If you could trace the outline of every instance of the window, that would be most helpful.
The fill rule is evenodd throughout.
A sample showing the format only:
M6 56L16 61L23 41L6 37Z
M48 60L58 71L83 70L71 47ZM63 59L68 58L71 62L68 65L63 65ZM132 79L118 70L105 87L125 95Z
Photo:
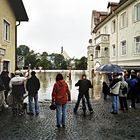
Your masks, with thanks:
M112 28L111 29L112 33L115 33L116 27L116 21L114 19L112 22L112 27L111 25Z
M124 41L122 41L121 44L121 55L126 55L126 40Z
M90 57L90 61L93 61L93 54L91 54Z
M115 44L113 44L112 47L112 56L115 57L115 50L116 52L115 48Z
M104 34L107 34L107 26L105 26L104 29Z
M127 26L127 19L126 12L125 12L121 14L120 19L120 27L123 28Z
M136 55L138 53L140 53L140 36L136 37L135 38L135 51Z
M10 24L5 20L4 19L4 23L3 36L4 40L9 41L10 41Z
M136 5L135 8L135 21L140 21L140 3Z
M95 54L95 58L98 58L98 51L96 49Z

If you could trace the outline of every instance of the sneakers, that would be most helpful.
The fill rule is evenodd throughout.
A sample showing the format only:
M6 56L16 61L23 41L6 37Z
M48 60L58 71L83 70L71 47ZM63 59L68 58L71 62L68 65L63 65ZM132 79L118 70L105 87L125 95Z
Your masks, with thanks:
M111 114L118 114L118 112L113 112L112 110Z
M28 112L27 114L31 116L35 115L34 114L33 112Z
M77 114L77 110L74 108L73 110L74 114Z
M60 125L56 125L57 128L60 128Z
M57 128L60 128L61 126L60 125L56 125ZM65 128L65 125L62 125L62 129L63 128Z
M9 107L6 103L4 106L5 109Z
M36 112L36 116L40 115L39 114L39 112Z
M62 125L63 128L65 128L65 125Z
M89 114L93 114L93 110L89 112L91 113Z

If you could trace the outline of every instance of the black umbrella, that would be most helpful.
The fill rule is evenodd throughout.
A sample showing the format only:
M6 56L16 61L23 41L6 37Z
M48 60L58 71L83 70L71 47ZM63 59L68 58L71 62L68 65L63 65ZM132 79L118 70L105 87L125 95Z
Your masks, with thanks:
M96 70L97 71L107 73L121 73L123 71L121 67L115 64L102 64L104 65L100 65Z

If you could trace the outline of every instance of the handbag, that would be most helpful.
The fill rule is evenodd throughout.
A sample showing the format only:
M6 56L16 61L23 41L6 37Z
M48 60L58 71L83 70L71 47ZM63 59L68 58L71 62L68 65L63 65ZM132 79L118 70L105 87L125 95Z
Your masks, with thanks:
M10 93L7 97L7 101L8 105L12 105L13 103L13 95L11 94Z
M56 108L56 104L52 104L48 107L52 110L55 110Z

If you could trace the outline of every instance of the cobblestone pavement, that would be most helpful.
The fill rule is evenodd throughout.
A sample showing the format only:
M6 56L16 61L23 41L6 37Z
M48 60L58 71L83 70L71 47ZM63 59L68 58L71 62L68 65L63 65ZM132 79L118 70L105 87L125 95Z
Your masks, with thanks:
M47 101L43 103L40 103L40 107L41 111L39 116L27 116L29 115L13 117L10 109L6 110L2 113L0 115L0 140L140 140L140 104L136 104L137 109L130 109L126 112L123 112L119 111L119 114L116 115L110 114L110 111L111 103L109 98L106 102L101 99L100 99L98 100L92 100L93 110L94 108L94 112L91 116L88 111L86 117L84 117L82 112L81 105L79 108L78 113L77 115L73 114L73 109L75 102L72 102L68 104L68 111L66 128L56 128L55 119L55 111L50 110L49 107L50 103L51 102Z

